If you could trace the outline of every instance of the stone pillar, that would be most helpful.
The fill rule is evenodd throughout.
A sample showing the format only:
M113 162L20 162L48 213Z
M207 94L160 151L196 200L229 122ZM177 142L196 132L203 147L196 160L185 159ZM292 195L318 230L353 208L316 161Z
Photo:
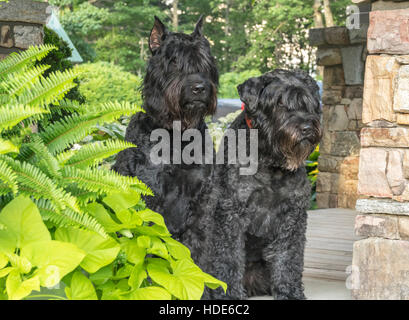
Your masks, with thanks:
M409 1L377 1L372 3L372 10L370 17L367 46L369 54L366 63L363 100L362 121L365 127L361 131L361 144L359 170L358 192L367 198L357 200L356 209L360 214L356 218L355 230L358 235L367 238L354 243L352 275L353 285L352 296L357 299L409 299L409 126Z
M8 3L0 2L0 59L2 59L11 53L20 51L28 48L29 46L42 44L44 35L43 26L46 24L47 18L51 12L48 3L38 2L27 0L10 0Z
M317 55L317 65L324 67L322 104L323 102L323 138L320 145L320 156L318 162L319 172L317 182L317 202L318 208L354 208L357 198L358 172L360 145L360 131L362 127L362 107L364 72L366 55L366 32L369 20L368 15L370 6L364 5L361 11L361 29L349 30L344 27L310 29L309 39L311 46L318 46Z

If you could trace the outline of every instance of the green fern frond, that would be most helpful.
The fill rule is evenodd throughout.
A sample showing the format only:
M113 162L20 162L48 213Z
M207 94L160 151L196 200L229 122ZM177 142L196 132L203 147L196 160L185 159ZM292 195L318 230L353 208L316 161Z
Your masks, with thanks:
M28 118L37 119L44 113L50 113L46 109L18 104L19 105L4 106L0 107L0 131L10 129L16 125L20 122Z
M78 188L76 185L73 184L67 187L66 186L66 190L76 197L79 205L81 206L85 206L87 204L92 201L96 201L100 196L98 193Z
M54 113L58 114L62 116L63 114L62 110L63 111L67 111L71 113L74 112L80 113L82 114L86 112L86 108L76 101L72 101L64 99L60 101L59 100L58 105L54 105L50 107L51 112Z
M62 152L56 155L56 158L59 164L62 165L63 165L72 157L79 151L77 150L69 149L69 150Z
M130 115L143 109L127 102L116 102L114 103L108 103L101 106L87 109L87 113L83 115L73 115L65 117L64 119L49 126L42 132L40 134L47 147L49 148L50 152L54 154L66 149L72 145L72 144L81 140L94 131L97 124L114 121L123 115Z
M34 86L39 81L40 77L46 70L51 67L47 65L41 65L39 66L34 66L28 70L22 73L14 73L9 75L1 85L2 89L11 97L21 94L24 90L28 90Z
M71 226L80 228L84 228L88 230L98 232L102 237L107 237L107 234L103 227L95 218L88 214L84 213L79 213L69 209L58 211L56 207L50 201L43 199L38 200L34 200L37 206L44 221L51 221L56 225L60 227L64 227Z
M13 194L13 192L11 188L5 183L4 184L1 180L0 182L0 198L3 198L1 197L6 196L10 194ZM0 210L2 207L0 202L0 204Z
M5 162L0 160L0 181L2 181L15 195L18 191L17 176L11 168Z
M78 73L71 70L67 70L63 72L57 71L52 73L46 78L41 78L40 82L35 85L34 87L24 91L18 98L19 103L35 106L41 106L50 104L55 103L64 98L67 92L76 86L76 83L74 83L74 79L78 76Z
M16 53L12 53L5 59L0 62L0 78L4 78L9 74L20 71L32 66L35 61L39 61L45 57L51 50L58 49L54 46L50 45L42 45L38 46L34 46L22 52Z
M70 158L66 161L65 166L74 166L78 168L85 168L90 166L94 166L100 164L102 160L116 154L121 151L128 148L135 147L133 144L125 141L117 140L107 140L103 142L98 142L84 145L83 147Z
M67 184L71 183L75 183L78 187L84 190L95 192L101 195L107 193L114 193L122 191L129 191L129 186L124 183L121 179L119 179L108 170L88 168L83 170L72 167L64 167L61 172L62 172L63 179Z
M120 102L116 101L111 102L107 102L99 105L88 106L87 112L92 113L100 113L105 115L104 122L109 122L115 120L119 117L123 115L129 116L135 113L140 112L145 113L144 109L137 105L129 102L123 101Z
M27 162L21 162L6 156L1 156L0 160L3 160L15 173L17 177L17 182L21 185L26 186L30 191L32 196L37 199L44 198L53 201L58 207L60 209L70 208L75 211L80 212L75 198L64 190L58 187L53 180L52 180L37 167Z
M48 150L39 136L33 135L32 137L33 141L24 145L25 146L20 149L22 158L29 160L39 168L46 174L51 178L57 178L57 179L61 177L59 170L60 170L60 166L57 160Z

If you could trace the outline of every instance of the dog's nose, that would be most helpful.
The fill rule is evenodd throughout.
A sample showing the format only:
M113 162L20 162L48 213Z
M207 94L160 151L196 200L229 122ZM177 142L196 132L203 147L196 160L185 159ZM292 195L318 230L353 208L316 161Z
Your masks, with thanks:
M199 83L200 84L196 84L192 86L192 93L196 95L203 93L205 91L205 87L204 85Z

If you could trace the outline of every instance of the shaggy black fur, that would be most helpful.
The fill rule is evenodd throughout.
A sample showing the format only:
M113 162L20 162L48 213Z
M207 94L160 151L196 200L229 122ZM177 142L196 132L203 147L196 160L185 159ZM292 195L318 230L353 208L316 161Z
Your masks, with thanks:
M196 253L201 252L205 258L203 246L206 232L203 227L210 224L202 221L209 218L202 213L214 211L215 198L211 199L210 192L213 170L213 165L204 165L204 153L202 164L183 163L179 164L154 164L150 156L151 150L158 142L149 140L154 129L166 129L171 138L170 159L173 160L173 145L180 142L182 149L191 141L173 141L173 121L181 121L182 133L187 129L199 129L204 142L207 128L204 122L204 117L215 113L217 101L216 97L219 77L214 58L211 54L209 42L202 34L203 19L200 18L192 34L175 33L169 32L160 20L156 16L149 40L152 56L149 61L143 85L144 113L134 114L126 131L126 140L136 144L137 148L128 149L119 153L113 169L123 175L136 176L152 188L155 196L146 199L146 203L149 208L163 214L167 225L174 238L180 240L191 249L193 257L200 266L204 267Z
M272 294L275 299L304 299L302 278L305 235L311 187L306 175L304 161L313 150L321 138L319 90L314 80L303 71L287 71L278 69L257 78L251 78L238 87L239 94L245 105L245 110L232 124L230 128L235 130L242 129L249 130L246 120L246 115L254 129L258 129L258 172L254 175L239 175L240 164L220 165L215 171L224 194L219 202L219 206L215 215L212 250L214 257L212 275L228 283L228 293L226 297L220 290L211 293L213 299L241 299L251 296ZM224 137L224 157L227 164L227 137ZM247 144L249 144L249 132L247 132Z

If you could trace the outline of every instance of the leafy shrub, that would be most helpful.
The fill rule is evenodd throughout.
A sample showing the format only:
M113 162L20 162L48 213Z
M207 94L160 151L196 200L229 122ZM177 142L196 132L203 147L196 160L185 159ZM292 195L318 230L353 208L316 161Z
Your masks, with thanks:
M237 72L231 72L221 75L220 79L219 98L239 98L237 90L237 86L242 83L249 78L259 76L261 73L257 70L247 70L239 73Z
M0 205L3 209L0 214L0 299L22 299L30 296L32 292L55 286L61 282L66 286L64 293L51 296L46 294L34 295L33 298L86 299L200 299L205 285L214 288L226 285L204 272L194 264L186 247L172 239L161 215L146 208L140 195L152 195L151 190L136 178L122 176L99 165L103 159L134 145L115 139L87 144L78 149L71 147L99 128L95 126L135 112L144 112L139 106L126 102L107 102L90 106L82 106L62 99L73 86L76 73L70 70L52 72L46 79L43 75L48 66L34 64L56 47L47 45L31 48L20 54L13 54L0 63ZM77 111L72 115L64 117L36 134L34 122L50 113L50 108ZM18 127L18 134L10 138L8 130Z
M75 67L74 69L80 73L79 78L80 81L79 88L80 93L84 96L88 104L93 105L103 103L107 101L126 101L140 105L142 101L139 89L141 82L140 78L132 74L125 71L120 67L110 63L104 62L98 62L96 63L83 64Z

